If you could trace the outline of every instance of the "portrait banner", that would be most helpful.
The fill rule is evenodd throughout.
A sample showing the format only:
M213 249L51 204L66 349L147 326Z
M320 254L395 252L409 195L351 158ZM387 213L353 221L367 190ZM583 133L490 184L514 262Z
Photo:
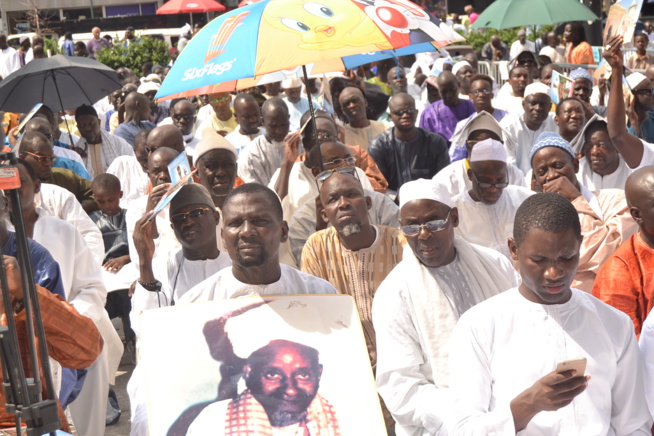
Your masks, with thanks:
M141 317L139 363L146 393L150 436L203 435L263 435L284 434L322 436L372 436L387 435L360 321L353 299L346 295L304 295L260 296L168 307L144 312Z

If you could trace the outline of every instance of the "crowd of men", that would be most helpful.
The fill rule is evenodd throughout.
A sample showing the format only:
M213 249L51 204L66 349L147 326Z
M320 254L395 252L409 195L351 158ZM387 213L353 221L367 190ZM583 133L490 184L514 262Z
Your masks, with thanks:
M5 142L19 159L21 204L51 356L63 429L68 430L66 408L80 436L101 436L116 407L111 387L124 349L138 344L141 314L161 307L255 295L348 293L356 303L388 433L400 436L520 434L652 435L654 407L654 287L654 71L646 33L635 35L636 54L624 59L621 36L613 36L602 49L611 73L596 80L586 66L592 62L581 24L567 23L562 44L553 32L529 42L523 29L514 43L494 36L480 52L453 59L445 51L383 61L328 80L294 78L242 91L160 101L154 100L168 69L146 64L140 72L118 68L123 86L100 101L58 113L42 105L21 129L9 125ZM176 420L168 434L340 434L335 418L341 413L317 393L323 366L313 345L274 339L260 349L223 363L223 379L216 402L190 407ZM0 236L13 300L24 338L22 296L13 223L16 216L6 201L0 209ZM128 385L132 436L149 435L144 369L137 364ZM183 152L197 173L159 214L153 211L172 185L169 165ZM561 62L585 65L571 71L572 94L553 104L549 81ZM0 76L30 61L25 54L7 52L6 38L0 34ZM508 81L479 73L479 60L509 60ZM92 56L106 44L98 27L84 50ZM280 377L273 393L262 382L273 369ZM295 364L308 368L301 385L289 368ZM125 341L117 335L110 319L121 317ZM253 420L239 431L237 407ZM3 426L13 426L13 416L0 408ZM22 119L26 114L5 114L5 119ZM248 389L237 390L241 375Z

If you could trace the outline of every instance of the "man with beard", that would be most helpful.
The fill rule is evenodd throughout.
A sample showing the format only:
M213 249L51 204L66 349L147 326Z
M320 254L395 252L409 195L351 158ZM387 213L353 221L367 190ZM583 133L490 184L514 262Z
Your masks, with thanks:
M469 62L464 60L456 63L453 68L452 72L456 77L459 83L459 93L461 98L468 99L471 97L469 96L470 90L470 80L473 75L473 69Z
M252 182L233 189L222 204L223 222L222 234L223 244L232 261L232 267L224 269L197 285L181 297L180 303L228 299L250 295L305 294L309 293L326 294L333 294L337 292L332 285L322 279L305 274L279 262L279 249L281 244L287 241L288 233L288 224L283 220L281 203L275 192L266 187Z
M207 406L191 424L188 430L187 436L212 434L221 435L279 434L290 434L341 435L336 414L332 405L318 393L323 367L320 363L318 350L306 345L283 339L271 341L266 345L251 353L244 366L244 376L247 389L234 399L215 402ZM215 347L213 339L205 326L205 335L211 349Z
M536 83L530 85L525 89L523 106L525 112L521 114L511 114L503 119L500 123L501 127L508 132L515 142L511 145L507 145L507 162L515 165L526 175L531 168L529 156L531 149L536 140L541 133L547 131L556 132L558 129L553 117L549 113L551 106L550 88L542 84Z
M461 314L476 304L517 284L517 275L508 259L493 250L471 244L455 235L455 228L459 223L458 211L453 205L446 187L430 180L419 179L405 184L400 190L401 229L407 241L401 261L386 278L378 288L373 301L372 316L376 335L378 359L376 375L378 391L396 422L396 434L401 435L442 435L443 423L449 412L449 354L451 334Z
M289 115L290 129L294 131L301 128L300 120L303 114L309 110L309 102L307 97L302 96L302 82L299 78L285 79L281 85L283 89L285 96L282 100L287 107ZM318 108L319 106L317 102L313 101L314 108Z
M414 98L405 93L397 93L389 101L390 116L394 126L373 139L368 151L389 184L388 188L396 192L404 183L421 178L431 178L439 171L450 163L446 142L442 136L415 126L417 115Z
M350 174L334 172L321 184L320 197L323 208L321 214L323 220L332 226L310 236L303 248L301 267L302 271L330 282L339 292L353 296L358 309L373 366L376 364L375 337L372 321L372 299L379 285L402 258L402 251L405 241L399 229L380 225L372 225L368 214L372 204L371 198L367 196L358 180Z
M82 105L77 108L75 112L75 120L80 132L81 137L75 145L76 150L80 150L80 154L84 164L92 180L97 175L104 174L115 159L121 156L133 156L134 153L131 145L121 137L111 134L102 129L100 124L100 120L96 111L92 106Z
M506 152L502 143L490 138L477 143L471 151L467 173L473 188L451 198L453 203L459 212L460 222L456 230L456 234L469 242L493 249L510 258L507 242L513 231L513 222L516 210L525 199L533 194L533 191L521 186L510 185L506 160Z

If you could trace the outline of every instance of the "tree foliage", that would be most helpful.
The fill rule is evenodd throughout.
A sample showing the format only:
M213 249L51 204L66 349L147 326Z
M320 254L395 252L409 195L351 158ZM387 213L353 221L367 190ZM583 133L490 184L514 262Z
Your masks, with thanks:
M117 38L113 40L113 45L110 49L104 48L98 53L97 60L102 63L114 69L121 67L126 67L139 72L142 66L147 62L164 66L168 64L170 60L167 43L161 39L145 37L139 38L136 43L131 43L128 47L124 47L124 41Z
M470 31L468 35L464 35L469 45L470 45L476 50L481 50L486 43L490 42L491 36L497 34L503 42L510 46L512 42L518 39L517 34L520 28L511 28L509 29L498 30L494 29L476 30ZM529 33L527 39L533 41L540 36L540 33L552 31L555 27L550 25L544 25L534 34L533 32Z

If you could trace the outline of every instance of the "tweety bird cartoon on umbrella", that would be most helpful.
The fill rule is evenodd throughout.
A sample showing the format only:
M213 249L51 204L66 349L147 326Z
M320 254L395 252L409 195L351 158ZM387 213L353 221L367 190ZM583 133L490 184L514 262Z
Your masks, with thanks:
M361 8L353 3L343 2L328 2L322 3L305 0L295 0L296 7L289 7L289 2L269 2L264 15L271 26L279 30L288 32L299 33L301 43L298 47L303 49L320 51L340 48L348 46L364 46L374 44L381 50L393 48L385 36Z

